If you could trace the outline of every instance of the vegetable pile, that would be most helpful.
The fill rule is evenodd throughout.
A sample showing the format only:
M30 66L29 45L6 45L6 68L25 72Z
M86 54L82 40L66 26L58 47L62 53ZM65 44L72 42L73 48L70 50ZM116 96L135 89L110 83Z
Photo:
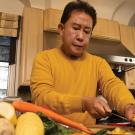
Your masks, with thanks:
M108 133L108 129L104 129L97 132L98 133L93 133L93 132L83 125L74 121L72 121L46 108L41 107L31 103L25 102L21 100L16 100L18 101L14 101L12 104L5 102L0 102L0 135L100 135L115 134L116 132L120 133L121 132L124 134L130 133L130 135L134 135L135 133L135 131L133 134L130 132L119 129L114 129L113 131L109 131ZM17 116L18 113L15 113L19 111L19 115Z
M18 101L14 101L12 104L7 102L0 102L0 135L44 135L69 135L73 133L78 132L84 131L85 132L90 133L90 132L85 126L81 124L70 120L52 111L37 105L31 103L25 102L21 100L16 100ZM18 114L15 112L19 112L20 115L17 116L16 114ZM6 127L6 131L5 129L4 127Z
M81 131L85 131L83 132L90 134L93 132L91 131L87 128L87 127L82 124L71 120L66 118L61 115L54 112L46 108L44 108L42 107L31 103L25 102L21 100L16 100L18 101L14 101L12 105L13 105L16 110L22 112L33 112L37 113L40 112L44 114L46 116L52 120L53 120L64 125L66 125L70 127L71 128L77 129Z

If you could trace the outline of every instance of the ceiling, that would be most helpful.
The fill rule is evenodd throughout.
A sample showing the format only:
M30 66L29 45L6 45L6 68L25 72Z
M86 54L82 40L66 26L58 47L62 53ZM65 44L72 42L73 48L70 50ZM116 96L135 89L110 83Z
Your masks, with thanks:
M92 4L96 9L99 17L109 18L110 19L119 21L121 23L129 25L135 26L135 0L88 0L88 2Z
M98 17L106 18L108 19L115 20L122 24L130 25L131 26L135 26L135 0L84 0L87 1L96 8ZM67 2L71 1L73 0L18 0L20 1L26 6L31 7L35 7L39 8L44 9L47 7L46 5L52 6L52 8L60 8L60 9L64 7Z

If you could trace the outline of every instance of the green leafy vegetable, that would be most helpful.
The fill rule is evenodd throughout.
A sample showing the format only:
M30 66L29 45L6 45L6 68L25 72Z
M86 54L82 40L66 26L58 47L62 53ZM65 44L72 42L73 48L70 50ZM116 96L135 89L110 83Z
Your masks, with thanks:
M46 116L43 116L45 115L41 113L37 113L40 117L44 124L45 128L45 135L68 135L72 133L77 132L77 130L72 129L62 125L50 119Z
M107 135L107 133L108 129L103 129L99 131L95 134L93 135Z

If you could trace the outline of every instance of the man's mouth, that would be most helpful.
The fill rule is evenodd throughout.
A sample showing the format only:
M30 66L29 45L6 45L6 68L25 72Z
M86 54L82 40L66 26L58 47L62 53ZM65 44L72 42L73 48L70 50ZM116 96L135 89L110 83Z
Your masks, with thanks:
M83 45L80 45L74 44L72 45L79 48L83 48Z

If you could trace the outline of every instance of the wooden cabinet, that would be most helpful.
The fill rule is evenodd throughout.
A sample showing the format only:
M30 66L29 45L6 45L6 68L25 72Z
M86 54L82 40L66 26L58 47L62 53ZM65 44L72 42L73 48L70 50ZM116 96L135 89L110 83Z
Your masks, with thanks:
M131 27L124 25L120 25L121 40L121 41L126 48L129 49L135 56L135 27ZM127 72L126 71L125 78L126 84L129 89L135 89L135 69L134 69L132 70L131 70Z
M30 81L30 77L33 61L34 57L36 56L37 52L41 51L43 48L43 10L38 9L34 8L25 8L23 14L23 18L22 35L21 53L20 62L20 68L19 81L19 85L29 85Z
M14 14L4 13L5 12L0 12L0 36L4 36L17 37L18 28L19 16Z
M121 23L120 28L121 41L123 44L123 45L135 55L135 27L134 27L123 25Z
M133 69L129 71L125 74L125 78L126 84L129 90L130 89L135 89L135 69Z
M120 35L119 26L118 22L110 20L98 18L97 21L97 23L93 31L93 38L99 38L109 40L116 41L120 41ZM56 32L57 31L57 27L60 21L61 16L62 14L62 10L54 9L48 9L44 11L44 31L52 31Z
M48 9L44 10L44 31L51 31L56 32L57 30L58 25L60 22L61 17L62 13L62 10L54 9Z
M110 20L99 18L97 19L97 23L93 31L93 38L97 38L109 40L116 41L120 41L120 35L119 26L118 22Z

